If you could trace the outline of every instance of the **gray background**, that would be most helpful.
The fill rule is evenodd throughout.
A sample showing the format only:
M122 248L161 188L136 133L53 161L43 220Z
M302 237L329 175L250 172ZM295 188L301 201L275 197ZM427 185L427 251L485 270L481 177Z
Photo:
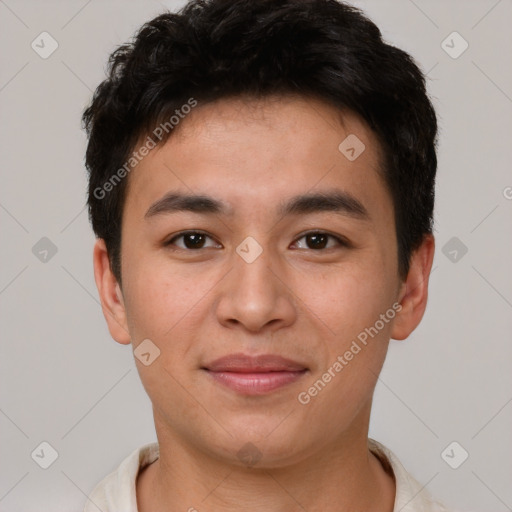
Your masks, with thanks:
M80 114L103 76L108 53L131 36L138 26L166 8L174 9L183 2L135 1L56 1L0 0L0 130L2 259L0 269L0 305L2 321L0 415L0 511L80 511L88 491L135 448L156 439L149 401L138 378L130 347L119 345L110 338L102 315L93 278L92 253L94 238L84 209L86 181L83 159L86 141L80 126ZM448 504L463 511L512 511L512 374L510 370L512 351L512 199L512 78L511 0L434 1L420 0L356 1L380 27L386 39L412 54L429 76L429 90L440 116L440 137L436 216L437 246L430 286L429 306L421 326L404 342L393 341L376 392L370 435L390 447L414 476ZM46 440L60 455L48 469L42 469L30 455ZM52 55L43 60L30 46L46 30L60 45ZM456 30L470 45L457 59L447 54L441 43ZM440 454L455 440L461 445L449 452L451 464L460 462L464 448L470 456L458 469L452 469ZM58 252L43 254L45 241L33 248L43 236L51 240ZM448 39L452 53L462 48L460 39Z

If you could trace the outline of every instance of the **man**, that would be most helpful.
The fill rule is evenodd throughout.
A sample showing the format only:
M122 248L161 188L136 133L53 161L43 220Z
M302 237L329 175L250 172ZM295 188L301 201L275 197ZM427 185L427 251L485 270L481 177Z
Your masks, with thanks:
M437 125L422 74L409 55L383 42L377 27L355 8L333 0L195 0L177 14L166 13L143 25L134 41L112 53L108 78L99 86L83 118L89 137L86 159L89 176L89 213L97 239L94 249L95 277L109 331L116 342L133 345L136 366L152 404L158 442L137 449L91 492L84 511L323 511L444 511L406 471L390 450L367 437L373 392L391 339L405 339L417 327L425 311L434 247L432 231Z

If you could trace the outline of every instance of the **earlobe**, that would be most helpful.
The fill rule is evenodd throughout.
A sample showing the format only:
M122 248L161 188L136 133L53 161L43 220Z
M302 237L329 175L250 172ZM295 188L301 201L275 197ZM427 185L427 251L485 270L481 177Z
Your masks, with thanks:
M424 240L418 249L412 254L411 258L409 271L406 279L401 286L397 300L401 304L402 308L399 313L395 318L391 334L391 338L398 340L406 339L414 330L419 324L425 312L428 296L428 287L435 248L435 241L433 235L425 235Z
M105 243L103 239L97 239L93 251L94 274L96 284L99 294L103 312L105 318L111 335L118 343L125 344L129 344L131 340L129 335L126 317L126 312L121 289L114 275L111 270L108 254Z

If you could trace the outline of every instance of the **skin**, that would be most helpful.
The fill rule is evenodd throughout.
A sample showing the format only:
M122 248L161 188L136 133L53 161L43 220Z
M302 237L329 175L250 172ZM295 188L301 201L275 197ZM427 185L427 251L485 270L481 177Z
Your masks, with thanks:
M122 223L122 289L112 274L104 241L98 240L94 249L95 277L109 331L117 343L137 345L148 338L160 349L160 356L148 367L135 359L142 382L152 402L161 457L142 471L137 481L137 501L140 512L183 511L193 507L199 511L324 511L393 511L395 482L368 448L367 441L372 394L391 339L406 339L421 321L427 302L429 276L434 253L434 238L429 235L413 255L407 280L399 279L393 201L379 173L380 146L372 131L352 112L340 112L319 100L288 96L261 99L227 99L194 108L165 143L150 152L130 175ZM201 367L219 357L237 352L249 354L278 354L301 362L310 370L298 381L262 396L246 396L217 384ZM275 206L297 194L340 189L357 198L369 212L369 220L327 211L279 217ZM308 390L366 328L374 324L396 302L402 309L306 406L298 402L298 393ZM170 190L213 196L229 205L232 215L173 212L144 218L148 208ZM367 146L364 152L352 163L337 148L349 134L355 134ZM199 230L208 234L201 249L188 249L182 236L166 247L164 243L183 230ZM250 235L264 251L249 265L235 249ZM320 250L303 234L316 230L345 238L351 244L345 247L332 239ZM236 453L248 442L256 446L262 458L251 468Z

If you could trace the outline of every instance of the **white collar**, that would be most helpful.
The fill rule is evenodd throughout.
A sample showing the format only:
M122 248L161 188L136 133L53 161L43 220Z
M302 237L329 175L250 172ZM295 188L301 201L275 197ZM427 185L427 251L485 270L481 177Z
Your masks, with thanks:
M105 477L93 490L89 496L83 512L98 512L98 508L103 512L137 512L136 481L139 471L159 458L159 444L154 442L136 449L125 459L121 463L117 469ZM372 439L368 439L369 448L380 460L384 468L394 475L396 484L396 492L393 512L449 512L443 506L432 500L427 490L422 486L408 473L394 453L383 445Z

